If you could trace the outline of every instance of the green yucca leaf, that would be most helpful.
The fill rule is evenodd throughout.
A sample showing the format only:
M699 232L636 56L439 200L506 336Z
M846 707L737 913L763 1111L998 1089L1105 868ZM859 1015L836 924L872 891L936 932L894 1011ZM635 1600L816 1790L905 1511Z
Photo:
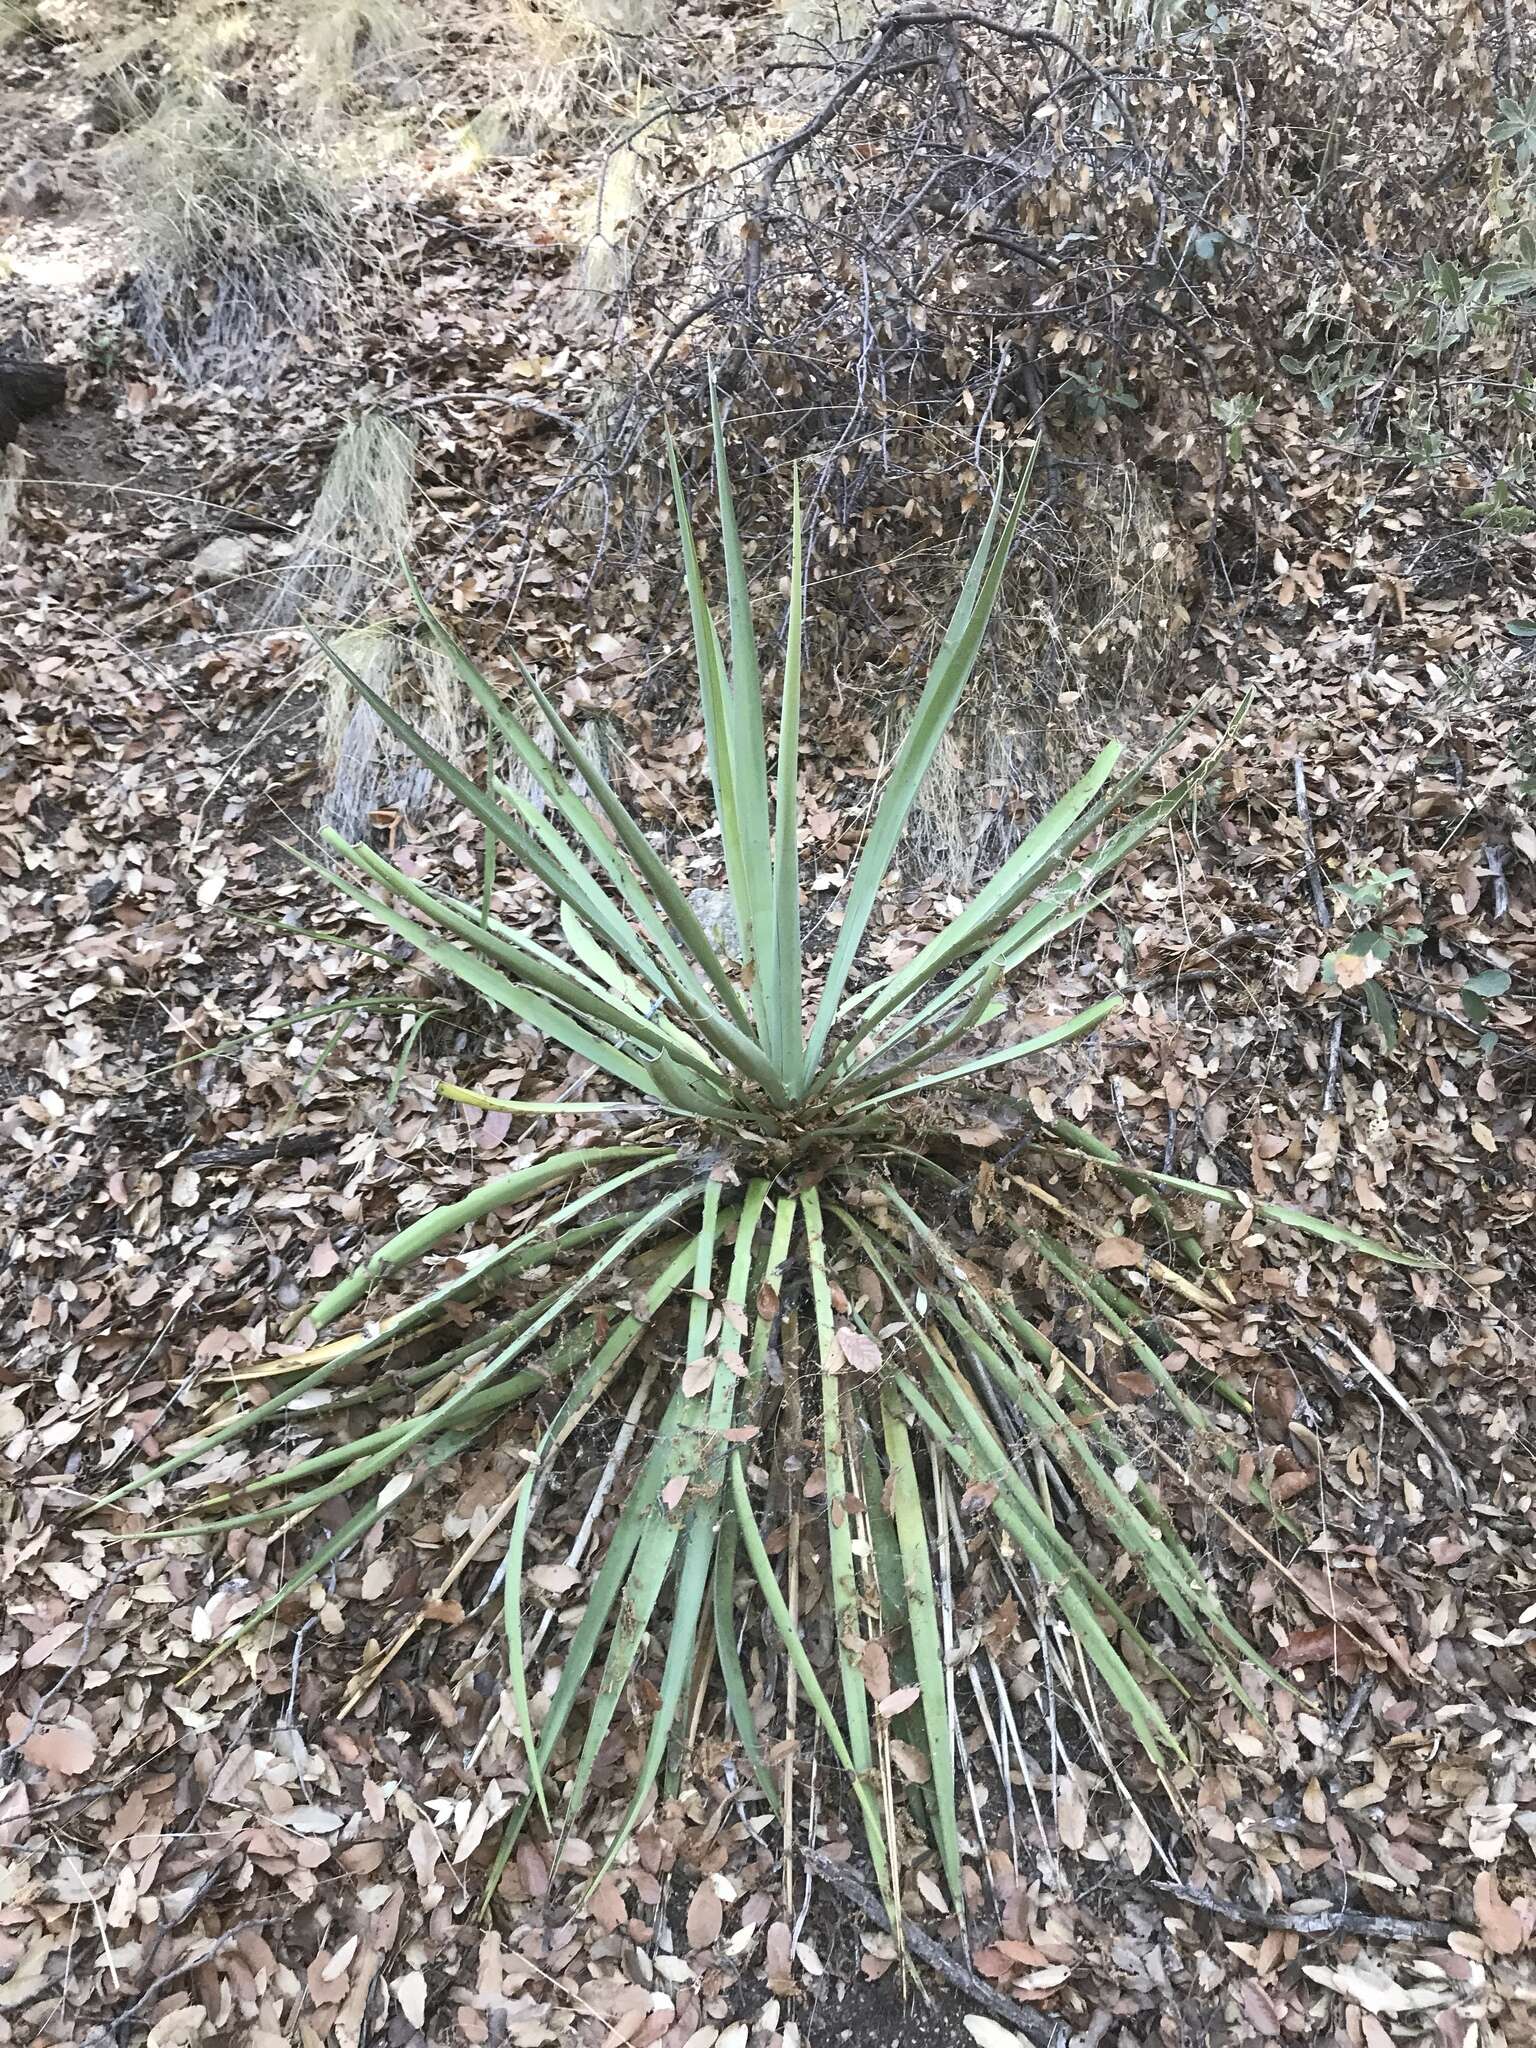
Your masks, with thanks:
M549 1817L538 1747L533 1733L521 1623L524 1544L538 1486L551 1453L564 1441L596 1395L618 1369L652 1320L696 1265L695 1245L687 1242L648 1286L636 1308L611 1332L545 1432L522 1486L509 1537L504 1582L504 1622L508 1643L510 1680L516 1716L535 1795L547 1824Z
M407 568L413 597L436 642L448 652L462 678L508 740L594 861L641 922L657 953L661 975L692 1020L707 1032L717 1028L707 995L710 989L721 1002L733 1027L724 1040L750 1063L757 1051L747 1033L748 1018L723 964L686 897L566 721L520 661L517 666L528 691L614 833L617 848L610 848L585 804L549 766L542 753L441 624ZM400 719L391 728L432 768L431 749ZM629 949L649 975L644 947L633 940ZM685 956L666 925L671 920L692 958ZM759 1062L754 1075L761 1083L772 1071Z
M1023 1058L1091 1032L1122 1006L1120 998L1111 996L1029 1038L947 1068L940 1069L877 1094L860 1103L862 1109L874 1109L914 1093L928 1091Z
M661 1201L602 1254L588 1271L543 1302L530 1321L443 1399L385 1434L386 1440L348 1466L344 1479L291 1502L293 1510L305 1512L344 1487L359 1486L391 1466L398 1466L422 1439L482 1426L488 1414L514 1398L507 1389L487 1386L494 1375L503 1373L565 1309L569 1308L583 1290L692 1196L692 1190L683 1189ZM226 1526L235 1527L268 1516L270 1510L231 1519ZM540 1381L549 1378L559 1357L559 1352L538 1374Z
M1072 830L1111 773L1123 750L1116 742L1102 751L1090 769L1045 815L966 909L902 968L852 998L846 1009L863 1013L863 1031L872 1031L913 993L992 935L996 926L1008 918L1056 860L1067 855L1078 842Z
M682 1401L663 1430L667 1454L659 1500L639 1532L632 1565L568 1795L570 1811L580 1809L600 1749L636 1663L642 1643L669 1573L681 1534L682 1519L666 1500L667 1489L675 1479L692 1480L697 1434L707 1408L705 1395L687 1393L686 1366ZM719 1217L720 1184L713 1180L706 1185L704 1212L696 1238L686 1364L704 1359L712 1271ZM674 1614L674 1631L693 1625L702 1596L702 1585L693 1589L694 1607L690 1615Z
M675 448L668 442L668 454L690 612L708 759L728 882L743 949L742 967L753 975L759 967L754 950L757 927L751 915L749 856L741 818L742 784L751 774L750 765L743 774L732 749L736 735L729 702L731 687L723 650L708 605L693 527Z
M1289 1205L1251 1198L1228 1189L1137 1165L1133 1170L1138 1177L1157 1186L1170 1188L1229 1209L1249 1209L1260 1218L1324 1240L1371 1259L1419 1269L1433 1269L1440 1263L1428 1255L1414 1253L1352 1230L1325 1217Z
M765 1763L736 1639L734 1593L740 1531L733 1506L727 1505L722 1517L715 1559L712 1603L717 1657L731 1718L752 1769L775 1814L782 1813L778 1792ZM758 1290L758 1305L741 1397L742 1413L757 1414L769 1348L777 1321L778 1295L798 1213L798 1203L793 1195L778 1198Z
M497 1211L523 1202L562 1179L609 1164L644 1158L659 1159L664 1148L634 1145L591 1149L556 1155L487 1182L458 1201L441 1206L401 1230L326 1293L307 1312L316 1330L323 1330L364 1297L378 1280L412 1263L447 1237Z
M881 1410L886 1454L890 1475L891 1515L899 1545L903 1616L910 1632L930 1772L938 1846L953 1909L964 1918L965 1907L955 1795L954 1720L941 1643L927 1531L908 1426L893 1387L882 1390Z
M1048 1501L1036 1496L1008 1458L991 1423L913 1302L918 1277L912 1272L910 1285L896 1276L908 1264L890 1240L877 1241L872 1231L844 1211L841 1216L902 1312L923 1361L921 1381L915 1370L898 1372L895 1383L927 1427L929 1435L972 1483L992 1479L1008 1499L994 1502L995 1509L1075 1621L1082 1612L1095 1617L1089 1651L1120 1698L1128 1680L1141 1700L1137 1726L1153 1732L1148 1751L1155 1760L1178 1749L1163 1717L1096 1619L1097 1612L1112 1620L1152 1668L1162 1669L1124 1612L1050 1520ZM946 1272L954 1265L951 1253L941 1252ZM944 1313L957 1314L952 1301L944 1302Z
M764 1753L737 1639L734 1593L739 1547L739 1531L734 1509L728 1506L722 1515L712 1574L711 1609L716 1655L730 1720L753 1774L775 1816L782 1821L782 1803Z
M495 1279L504 1279L524 1266L549 1259L550 1253L576 1249L639 1220L638 1214L608 1220L594 1229L561 1233L557 1226L600 1201L614 1197L623 1186L653 1170L650 1161L604 1181L542 1222L542 1243L528 1252L521 1237L506 1245L488 1247L476 1265L458 1273L378 1330L322 1348L327 1355L305 1370L306 1353L292 1362L297 1377L281 1392L182 1442L178 1449L105 1495L95 1505L102 1508L168 1477L235 1438L293 1408L298 1401L324 1387L340 1373L374 1359L380 1353L432 1326L437 1315ZM494 1325L487 1336L521 1330L537 1311ZM468 1353L482 1344L479 1338L465 1348Z
M807 1052L807 1065L814 1070L825 1047L856 956L907 817L977 659L1024 508L1033 467L1032 455L999 539L992 545L1001 498L995 499L982 540L926 686L898 752L849 887L842 925L819 1003Z
M772 925L775 959L776 1045L790 1099L798 1100L804 1088L803 963L798 854L798 790L804 586L803 537L798 471L793 479L788 623L781 698L773 872L774 899Z
M796 1673L803 1691L850 1781L861 1812L873 1868L893 1926L900 1924L899 1902L893 1892L880 1812L867 1777L856 1768L850 1749L804 1646L774 1574L761 1533L752 1510L740 1454L732 1450L730 1468L733 1505L742 1540L770 1618Z
M759 1222L769 1190L766 1180L751 1182L743 1197L724 1298L727 1313L719 1335L719 1351L707 1397L703 1447L691 1476L689 1492L705 1495L691 1510L673 1597L673 1618L657 1705L652 1712L650 1733L629 1802L592 1881L597 1884L620 1855L655 1785L683 1703L685 1687L693 1670L699 1622L705 1607L719 1532L718 1499L723 1481L726 1434L734 1420L743 1327ZM707 1306L699 1296L696 1283L696 1306Z
M577 1016L526 984L515 983L468 948L436 938L430 930L399 912L390 904L337 873L332 882L362 908L407 941L428 960L470 988L487 1001L587 1059L641 1095L660 1096L662 1091L640 1062L578 1020Z
M338 839L332 843L377 883L402 895L418 912L443 927L471 951L489 960L512 968L521 979L575 1016L607 1025L617 1037L682 1061L713 1087L719 1076L719 1066L681 1032L654 1023L641 1003L615 1000L596 982L574 975L568 966L553 964L545 949L528 944L510 931L497 932L448 900L400 873L366 846L346 846Z
M829 1057L811 1099L840 1092L844 1079L888 1064L894 1069L914 1065L893 1058L898 1048L917 1035L943 1025L945 1019L974 1000L976 990L990 981L1001 986L1014 968L1078 924L1104 899L1088 899L1064 911L1058 907L1061 896L1070 893L1070 884L1052 892L959 971L948 984L913 1010L902 1012L886 1038L861 1051L850 1039Z
M806 1187L800 1200L805 1229L820 1370L830 1586L849 1747L856 1772L868 1774L872 1763L867 1691L859 1657L862 1646L861 1609L854 1557L849 1472L852 1447L845 1442L845 1421L840 1393L843 1357L837 1341L826 1264L825 1238L819 1195L814 1187Z
M955 1020L934 1036L925 1039L917 1051L899 1060L890 1055L909 1033L898 1034L850 1068L843 1082L830 1091L830 1099L840 1107L860 1102L905 1075L909 1075L1001 1015L1004 1007L995 1000L1002 975L996 971L985 977Z
M714 464L727 590L730 644L730 664L723 677L726 692L724 710L730 733L730 775L744 861L744 899L737 899L736 909L745 944L745 957L757 967L752 1001L765 1049L782 1070L786 1051L779 1038L778 949L773 930L775 908L762 685L752 615L747 570L738 532L723 428L717 396L711 391Z

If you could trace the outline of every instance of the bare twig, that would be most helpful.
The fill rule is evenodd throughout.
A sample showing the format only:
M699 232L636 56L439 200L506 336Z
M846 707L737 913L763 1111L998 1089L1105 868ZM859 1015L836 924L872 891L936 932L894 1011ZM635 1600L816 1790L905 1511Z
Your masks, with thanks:
M1234 1924L1320 1937L1347 1936L1383 1940L1443 1943L1457 1930L1456 1923L1435 1919L1421 1919L1377 1914L1346 1907L1301 1911L1270 1910L1221 1899L1213 1894L1182 1883L1156 1881L1153 1889Z
M1440 1438L1435 1425L1411 1404L1391 1380L1348 1334L1333 1324L1325 1324L1325 1333L1348 1352L1351 1358L1419 1435L1423 1437L1459 1499L1466 1500L1466 1487L1452 1455Z
M1305 769L1302 757L1298 752L1293 761L1296 809L1301 823L1306 856L1306 870L1317 923L1326 932L1331 926L1331 916L1320 866L1305 779Z
M1509 894L1504 867L1504 848L1494 841L1487 841L1484 847L1485 860L1493 891L1493 917L1495 921L1501 920L1509 913Z
M348 1136L344 1130L320 1133L298 1134L245 1145L214 1146L185 1152L174 1161L175 1165L210 1170L233 1170L260 1163L277 1160L285 1161L323 1156L338 1149Z
M1344 1709L1333 1726L1332 1734L1335 1745L1341 1745L1350 1733L1376 1682L1375 1676L1367 1675L1355 1687Z
M1335 1016L1332 1028L1322 1107L1325 1116L1331 1112L1338 1078L1342 1049L1344 1015L1342 1010Z
M129 2022L160 1992L183 1977L199 1969L231 1942L247 1931L263 1929L273 1924L273 1915L241 1920L225 1930L194 1956L154 1979L132 2003L115 2015L87 2039L84 2048L110 2048L126 2039L125 2030Z

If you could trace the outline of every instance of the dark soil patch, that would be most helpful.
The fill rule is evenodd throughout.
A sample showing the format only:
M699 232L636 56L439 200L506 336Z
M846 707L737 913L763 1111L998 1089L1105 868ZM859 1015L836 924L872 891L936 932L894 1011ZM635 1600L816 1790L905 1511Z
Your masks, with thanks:
M964 2025L965 2016L975 2010L954 1992L928 1981L931 1973L924 1972L924 1981L916 1986L893 1969L874 1982L855 1975L845 1980L830 1973L820 1981L820 1994L807 2012L802 2032L809 2048L974 2048L973 2038Z

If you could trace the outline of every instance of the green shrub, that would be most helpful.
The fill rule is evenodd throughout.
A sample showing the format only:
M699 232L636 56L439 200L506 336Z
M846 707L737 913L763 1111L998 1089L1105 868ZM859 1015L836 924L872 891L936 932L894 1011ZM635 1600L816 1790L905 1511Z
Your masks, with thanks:
M545 1155L416 1221L358 1263L309 1310L310 1350L285 1360L286 1384L187 1442L146 1476L155 1481L326 1392L336 1443L249 1485L194 1526L200 1534L309 1515L346 1494L349 1517L246 1626L252 1626L405 1503L432 1469L543 1396L506 1519L505 1622L529 1791L507 1825L497 1872L536 1803L549 1818L552 1766L581 1705L586 1726L564 1790L568 1818L580 1809L632 1672L652 1645L661 1667L641 1764L601 1867L619 1856L686 1721L702 1657L713 1662L742 1748L777 1810L738 1645L740 1578L767 1617L848 1778L888 1902L899 1869L887 1765L893 1735L923 1759L921 1804L952 1901L963 1911L950 1655L932 1473L942 1468L988 1511L999 1551L1028 1568L1156 1764L1181 1754L1157 1694L1172 1675L1091 1548L1060 1525L1060 1502L1073 1498L1109 1560L1129 1560L1159 1612L1231 1683L1259 1659L1224 1611L1159 1498L1154 1444L1123 1439L1088 1369L1060 1347L1006 1260L986 1273L953 1222L970 1190L953 1170L967 1084L1097 1028L1117 1006L1101 1000L1021 1039L976 1051L1008 975L1079 925L1120 863L1187 800L1205 768L1133 808L1172 739L1127 773L1111 744L940 934L884 972L864 944L906 818L976 662L1025 500L993 510L849 882L830 962L814 976L802 939L798 838L803 565L797 493L775 776L768 774L764 692L718 419L714 449L730 615L724 641L709 614L682 481L673 473L711 776L741 957L726 958L653 845L532 675L522 678L584 792L558 770L416 595L425 621L518 770L477 784L443 757L359 674L349 678L379 721L415 752L485 831L486 888L463 902L330 833L344 894L446 977L607 1076L612 1100L564 1104L610 1126L599 1144ZM633 1358L644 1355L664 1393L551 1696L530 1684L523 1609L529 1525L560 1448ZM833 1649L820 1669L807 1653L761 1523L766 1395L780 1381L819 1444ZM1049 1200L1016 1208L1015 1250L1070 1291L1146 1373L1183 1426L1206 1420L1169 1371L1151 1311L1065 1242ZM1038 1148L1095 1158L1167 1237L1166 1258L1200 1264L1154 1183L1086 1134L1064 1123L1038 1130ZM494 915L495 867L506 856L557 899L567 950L560 954ZM383 1287L476 1224L486 1239L404 1307L328 1338ZM863 1652L876 1632L889 1644L895 1711L872 1711ZM1362 1245L1337 1228L1257 1202L1259 1216ZM551 1108L449 1091L515 1114ZM1203 1286L1161 1267L1187 1295L1216 1308ZM382 1412L357 1436L341 1425L375 1404Z

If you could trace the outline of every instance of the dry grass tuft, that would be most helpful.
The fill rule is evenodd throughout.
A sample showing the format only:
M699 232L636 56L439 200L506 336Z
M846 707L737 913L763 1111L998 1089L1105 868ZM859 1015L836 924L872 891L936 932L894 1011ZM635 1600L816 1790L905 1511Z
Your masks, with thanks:
M127 217L136 245L135 320L151 351L191 385L216 379L258 389L269 387L280 368L283 342L313 325L322 307L340 305L349 289L353 239L352 216L337 183L213 89L195 95L173 93L148 120L113 145Z
M381 591L395 581L397 555L407 542L417 440L414 427L376 409L362 414L340 433L312 512L263 610L263 624L286 625L311 620L330 630L369 612Z
M338 438L308 520L263 609L266 625L308 624L381 696L399 705L450 760L463 760L468 706L450 661L411 636L384 625L361 624L398 580L398 556L407 544L417 442L414 426L374 409L351 421ZM344 673L318 648L307 673L325 693L318 753L328 781L321 821L353 840L366 834L370 812L387 807L419 817L434 791L431 777L356 695Z
M241 54L258 22L249 0L180 0L167 15L141 20L109 37L82 58L82 74L96 79L128 74L148 62L160 68L166 77L184 88L200 88Z
M667 22L666 0L507 0L501 12L510 40L514 78L508 90L496 92L465 131L466 156L471 162L531 151L561 136L612 121L631 88L630 71L638 40L656 34Z
M589 317L598 321L628 285L631 265L631 236L641 214L643 154L627 143L612 152L606 161L592 202L589 233L583 253L582 284L589 297Z
M0 560L3 560L8 549L12 525L17 511L27 459L22 448L14 444L0 455Z
M936 754L913 807L902 843L902 865L912 881L938 879L962 894L992 874L1065 782L1080 774L1085 757L1096 750L1079 707L1063 708L1047 694L1039 648L1021 621L1005 622L1010 649L973 677L970 694Z
M388 808L419 820L444 794L417 758L392 735L369 706L357 699L346 676L319 652L312 671L326 689L319 754L328 785L320 807L321 822L351 840L367 837L370 814ZM340 632L330 643L337 655L381 696L400 707L439 751L458 764L464 762L469 704L449 662L434 650L385 626L367 625Z
M1197 560L1192 546L1174 526L1170 504L1154 482L1128 462L1103 472L1070 516L1073 559L1068 662L1101 697L1158 686L1190 623L1188 601L1197 576Z
M865 35L877 11L873 0L780 0L779 12L782 20L781 48L785 56L805 55L809 50L850 44Z
M36 31L40 24L39 10L34 0L0 0L0 48Z
M423 46L424 25L414 9L397 0L343 0L343 4L326 4L326 0L309 0L301 26L299 42L305 92L318 109L333 109L352 91L388 90L399 80Z

